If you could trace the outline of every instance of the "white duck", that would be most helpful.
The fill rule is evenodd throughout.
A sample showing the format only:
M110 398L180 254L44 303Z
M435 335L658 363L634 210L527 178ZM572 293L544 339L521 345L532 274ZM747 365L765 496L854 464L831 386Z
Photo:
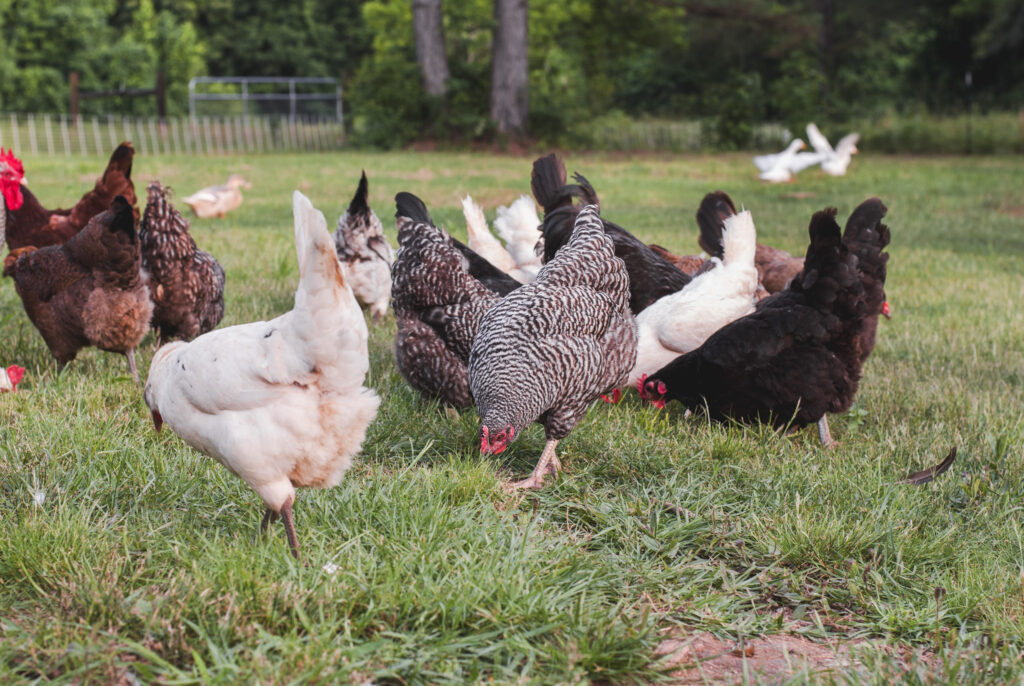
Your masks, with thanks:
M793 173L791 169L797 154L806 144L798 138L791 141L785 150L779 153L754 157L754 163L761 172L760 179L774 183L782 183L790 181Z
M251 184L240 175L232 174L225 185L206 187L182 199L193 211L200 218L218 217L223 218L226 213L237 208L242 204L243 199L240 188L251 188Z
M826 137L819 130L814 123L809 123L806 128L808 139L814 149L814 153L803 153L797 157L802 159L805 155L815 158L812 164L820 162L823 171L834 176L841 176L845 175L853 155L859 152L855 144L859 141L859 133L853 132L843 137L833 149Z
M297 191L292 195L300 278L293 309L274 319L224 328L202 335L189 343L177 342L162 346L154 356L143 396L158 431L164 422L188 444L218 460L255 490L266 506L263 528L282 515L292 554L300 557L292 510L297 487L330 487L336 485L358 452L381 399L363 384L368 370L367 327L358 304L344 276L323 214L316 210L305 196Z

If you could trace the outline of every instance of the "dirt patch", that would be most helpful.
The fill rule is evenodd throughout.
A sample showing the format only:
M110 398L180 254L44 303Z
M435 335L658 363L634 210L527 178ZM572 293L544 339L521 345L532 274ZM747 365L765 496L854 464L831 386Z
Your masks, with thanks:
M826 643L818 643L803 637L789 634L779 634L746 640L740 643L720 639L710 634L698 633L687 637L666 639L659 646L655 654L665 657L665 663L670 669L675 684L733 684L746 681L755 675L769 682L785 680L795 675L848 669L857 664L850 654L851 649L864 642L860 640Z

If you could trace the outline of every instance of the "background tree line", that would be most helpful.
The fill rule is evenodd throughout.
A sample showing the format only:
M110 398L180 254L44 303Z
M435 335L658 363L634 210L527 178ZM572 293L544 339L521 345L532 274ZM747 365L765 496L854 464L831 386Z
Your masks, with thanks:
M459 142L486 139L522 128L532 138L571 145L593 119L612 116L707 120L721 147L746 145L756 123L773 119L799 131L807 120L839 122L896 112L959 113L972 101L979 110L1018 110L1024 103L1024 0L864 0L853 4L827 0L563 0L556 2L513 0L207 0L0 0L0 111L66 113L68 106L67 72L80 71L82 90L153 86L157 65L165 67L170 113L187 111L187 81L197 75L331 76L343 80L354 139L369 145L393 146L424 138ZM414 30L414 12L434 12L434 58L444 57L439 91ZM85 101L86 113L152 114L156 109L152 99ZM529 103L522 122L501 119L522 104ZM516 51L521 27L527 36L525 56ZM513 66L495 73L496 60ZM964 82L967 71L973 73L970 91ZM525 27L515 24L525 11ZM515 80L524 71L526 84Z

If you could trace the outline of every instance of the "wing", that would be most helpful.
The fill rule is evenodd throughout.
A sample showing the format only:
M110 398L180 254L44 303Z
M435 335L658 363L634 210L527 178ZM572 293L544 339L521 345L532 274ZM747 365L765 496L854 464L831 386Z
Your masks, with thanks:
M828 158L834 157L836 153L827 139L820 131L814 123L809 123L806 128L807 137L815 152Z

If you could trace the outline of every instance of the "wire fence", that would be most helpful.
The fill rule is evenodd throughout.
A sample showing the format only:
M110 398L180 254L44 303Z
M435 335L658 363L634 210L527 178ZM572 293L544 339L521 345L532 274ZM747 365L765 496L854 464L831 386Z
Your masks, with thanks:
M310 117L266 116L185 117L169 118L162 122L156 117L81 116L22 114L0 114L0 147L11 148L18 154L71 156L76 155L106 155L122 141L130 139L138 152L145 154L195 154L199 155L248 154L271 152L337 150L344 144L344 126L336 120Z

